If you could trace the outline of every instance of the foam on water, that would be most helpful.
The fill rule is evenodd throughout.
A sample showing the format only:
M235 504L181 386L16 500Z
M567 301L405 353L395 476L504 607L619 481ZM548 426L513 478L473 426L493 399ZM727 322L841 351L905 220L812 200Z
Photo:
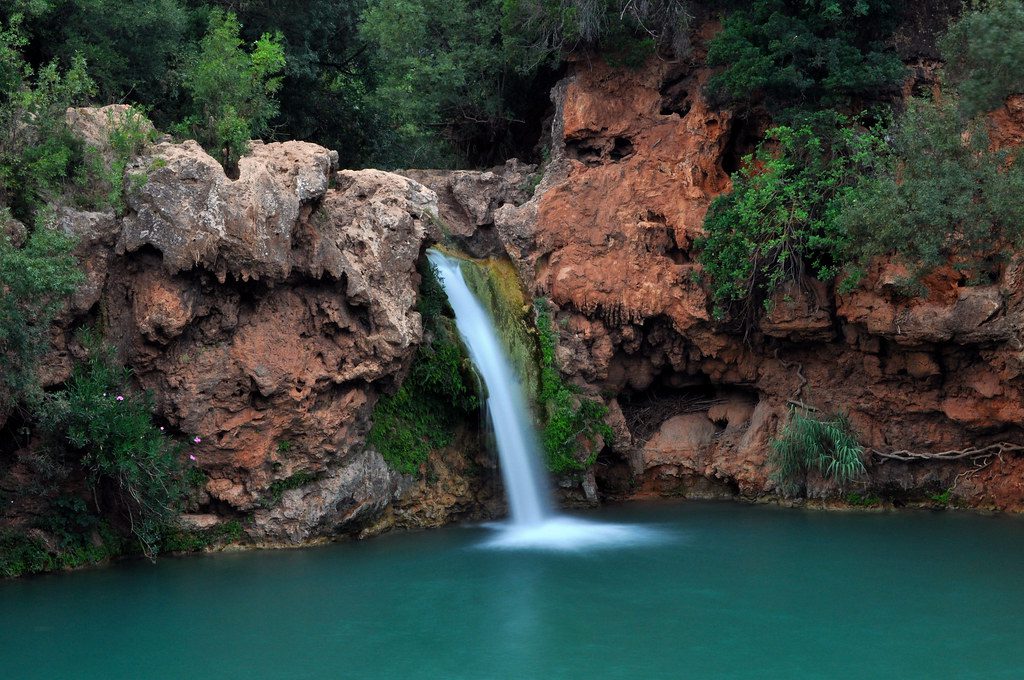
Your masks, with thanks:
M594 522L561 515L556 515L538 524L522 526L500 523L485 525L497 532L480 546L484 548L511 550L537 550L570 552L600 549L634 547L662 542L669 538L669 534L661 529L637 525Z

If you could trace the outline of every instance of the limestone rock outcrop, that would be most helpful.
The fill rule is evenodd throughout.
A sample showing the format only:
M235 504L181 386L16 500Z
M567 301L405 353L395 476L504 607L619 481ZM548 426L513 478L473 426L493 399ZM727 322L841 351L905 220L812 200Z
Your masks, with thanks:
M552 299L561 336L558 357L565 375L594 397L605 395L618 436L596 467L599 489L609 497L664 495L765 497L777 493L765 456L793 406L847 414L867 449L936 452L1000 442L1024 444L1024 381L1021 358L1024 299L1019 258L1011 258L991 285L969 285L964 275L950 267L928 277L928 296L907 299L895 285L905 273L880 261L860 287L845 295L809 279L780 291L771 310L748 335L714 322L694 246L711 200L730 188L728 175L751 147L764 123L749 111L743 116L710 108L700 93L707 76L698 42L691 62L675 64L654 60L637 70L611 68L598 59L580 60L553 93L552 159L533 199L521 206L508 205L496 211L496 227L531 292ZM951 488L959 505L1024 511L1024 458L1007 455L990 459L978 470L968 461L909 463L876 461L860 490L882 491L894 500L919 498ZM992 115L994 144L1012 146L1024 141L1020 96ZM835 495L837 490L812 474L807 486L808 497Z
M331 536L386 528L380 522L417 526L421 506L432 508L422 521L433 525L445 498L457 507L451 513L474 511L474 493L456 471L450 476L463 495L445 489L440 497L394 471L375 450L364 445L372 410L380 394L396 388L422 338L421 320L415 309L419 279L417 265L438 207L435 192L403 176L374 170L338 171L336 154L316 145L299 142L254 144L233 179L196 143L162 141L148 146L126 171L146 179L129 184L123 215L61 208L56 226L77 239L76 254L87 277L59 320L54 349L46 359L43 381L51 386L65 381L82 350L73 334L82 324L99 323L142 388L154 394L157 420L173 438L189 443L187 453L207 478L195 517L244 518L248 537L260 544L294 544ZM103 144L105 128L121 111L78 109L68 113L91 143ZM395 502L402 502L401 518L388 512Z

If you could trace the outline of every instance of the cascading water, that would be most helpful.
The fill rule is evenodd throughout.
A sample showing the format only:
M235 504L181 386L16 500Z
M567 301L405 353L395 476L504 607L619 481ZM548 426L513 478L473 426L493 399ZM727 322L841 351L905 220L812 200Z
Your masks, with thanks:
M575 549L605 545L619 545L647 540L654 535L648 528L594 523L559 515L552 510L549 491L540 461L537 440L519 381L505 350L498 337L493 321L464 280L461 260L430 249L427 256L435 268L455 315L456 326L487 389L487 412L494 431L504 483L510 506L510 522L502 526L500 536L487 544L494 547L530 547L556 549Z
M550 505L538 456L536 443L521 387L497 335L490 317L464 281L459 261L432 249L427 255L435 268L455 314L457 328L466 345L470 357L486 385L488 395L486 405L493 428L513 525L523 527L541 524L550 514Z

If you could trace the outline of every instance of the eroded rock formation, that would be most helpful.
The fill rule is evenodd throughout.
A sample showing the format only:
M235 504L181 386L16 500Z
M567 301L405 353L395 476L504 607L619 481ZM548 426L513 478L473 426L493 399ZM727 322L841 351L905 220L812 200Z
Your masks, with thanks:
M749 146L756 120L709 109L700 92L707 76L698 51L692 64L653 62L641 70L612 69L599 61L580 62L553 95L558 110L553 128L552 161L534 199L521 207L506 206L496 212L499 233L530 287L555 302L561 335L560 359L565 373L593 395L610 394L611 420L617 434L613 453L598 461L598 482L606 495L740 495L754 499L776 492L765 460L769 445L793 405L808 405L827 413L847 412L863 444L870 449L936 452L1001 442L1024 443L1021 345L1024 305L1019 258L1014 256L990 285L968 285L966 276L949 267L928 278L928 296L907 298L895 286L902 272L881 261L858 291L845 295L812 280L780 290L772 310L750 336L731 333L714 323L692 246L712 199L729 188L728 174ZM852 490L916 500L949 488L963 506L1024 510L1024 457L1009 454L988 458L980 471L969 460L947 463L874 461L868 481ZM1018 96L993 115L996 145L1019 144L1024 129ZM808 480L808 497L835 497L836 489L819 478Z
M448 470L440 498L391 469L376 451L363 445L377 396L397 386L423 334L415 307L419 277L416 268L437 203L435 192L403 176L377 171L337 171L335 153L309 143L254 144L234 180L194 142L151 144L127 171L146 178L127 193L125 215L61 209L57 226L78 237L77 253L87 277L60 320L53 353L45 360L45 384L63 383L81 352L73 331L86 323L98 322L140 384L155 396L157 418L171 436L191 443L187 450L208 478L190 523L202 527L219 518L245 518L250 539L263 544L296 543L320 537L405 525L436 524L454 513L473 511L479 487L460 477L465 468L440 458L434 466ZM77 110L75 115L94 144L102 144L107 111ZM400 515L386 512L392 503L401 503Z

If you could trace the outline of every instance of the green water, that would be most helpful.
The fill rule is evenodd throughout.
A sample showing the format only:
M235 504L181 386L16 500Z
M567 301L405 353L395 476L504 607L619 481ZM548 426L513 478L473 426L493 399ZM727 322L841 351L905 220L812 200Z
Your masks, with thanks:
M663 541L643 547L576 554L497 551L475 547L491 533L486 529L461 527L295 551L237 553L133 563L93 571L0 583L0 678L56 678L868 678L1024 678L1024 521L947 513L839 514L738 505L692 503L622 507L589 516L598 519L658 526Z

